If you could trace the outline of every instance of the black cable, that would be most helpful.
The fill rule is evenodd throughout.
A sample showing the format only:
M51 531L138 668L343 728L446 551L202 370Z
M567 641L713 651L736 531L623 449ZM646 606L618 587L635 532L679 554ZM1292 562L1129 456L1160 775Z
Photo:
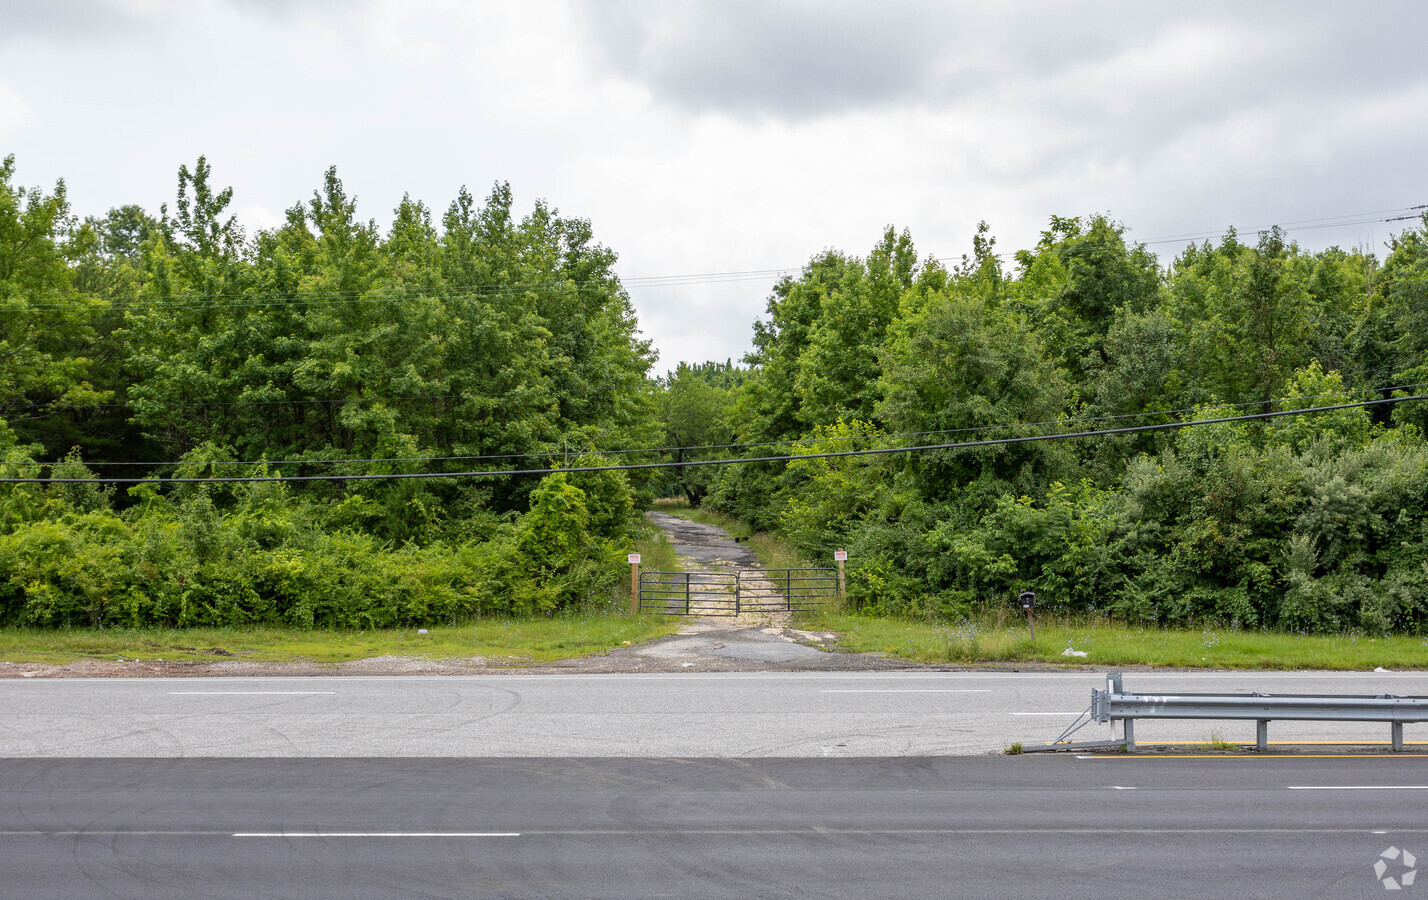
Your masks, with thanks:
M300 458L240 461L232 460L197 461L80 461L86 466L146 466L151 467L190 466L314 465L323 464L417 462L536 458L576 455L618 455L683 451L692 452L722 449L733 449L922 436L938 434L966 434L1008 429L1059 426L1165 415L1192 413L1205 409L1235 409L1260 405L1319 399L1347 394L1376 394L1426 387L1428 381L1387 387L1345 390L1327 394L1275 398L1265 401L1211 404L1185 408L1035 422L1012 423L926 431L837 436L807 436L776 441L615 449L577 449L573 447L523 453L367 458L310 459ZM35 463L45 467L63 464L65 460Z
M193 478L34 478L0 477L0 483L79 484L263 483L286 482L396 480L537 475L568 473L641 470L837 458L935 450L955 450L1024 443L1166 430L1205 425L1258 420L1428 399L1427 394L1301 409L1082 432L1003 438L982 441L790 455L676 462L660 462L617 465L434 473L430 472L381 474L312 476L246 476Z

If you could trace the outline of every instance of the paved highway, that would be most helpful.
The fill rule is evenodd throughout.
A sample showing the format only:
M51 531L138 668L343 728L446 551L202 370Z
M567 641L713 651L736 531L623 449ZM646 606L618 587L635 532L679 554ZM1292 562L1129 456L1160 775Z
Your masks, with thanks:
M53 680L0 679L0 757L882 757L996 753L1015 742L1050 741L1088 704L1091 687L1104 687L1104 675L1091 671L1059 673L745 673L646 675ZM1428 695L1428 673L1383 674L1231 673L1129 673L1124 682L1129 691L1224 691ZM1253 741L1254 722L1140 722L1136 739L1148 746L1159 740L1205 741L1214 733L1231 740ZM1275 722L1269 732L1272 741L1354 740L1388 741L1388 725ZM1404 734L1410 742L1428 741L1428 725L1408 725ZM1092 725L1076 738L1105 738L1110 729Z
M1380 755L1329 758L1237 755L1192 759L1162 756L1062 756L866 759L182 759L0 760L0 897L21 900L61 898L660 897L1167 897L1346 898L1383 896L1385 876L1401 887L1428 852L1428 758Z

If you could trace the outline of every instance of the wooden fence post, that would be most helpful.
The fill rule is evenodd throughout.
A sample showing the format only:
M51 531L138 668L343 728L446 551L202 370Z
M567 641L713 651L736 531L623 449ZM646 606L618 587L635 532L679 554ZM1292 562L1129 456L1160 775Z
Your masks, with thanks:
M632 615L638 615L639 611L639 567L642 556L638 553L632 553L628 555L628 560L631 566L631 611Z

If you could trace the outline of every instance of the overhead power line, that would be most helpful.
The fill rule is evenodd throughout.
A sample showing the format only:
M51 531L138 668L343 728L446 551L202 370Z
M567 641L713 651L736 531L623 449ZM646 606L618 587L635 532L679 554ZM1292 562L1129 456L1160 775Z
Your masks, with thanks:
M973 449L993 446L1160 431L1215 424L1242 422L1423 400L1428 400L1428 394L1416 395L1300 409L1080 432L1000 438L978 441L827 452L823 453L612 465L475 471L309 476L236 476L149 478L42 478L0 477L0 483L61 484L164 484L187 483L257 483L331 481L375 481L495 477L733 465L766 462L782 462L943 450Z
M434 286L393 286L364 289L287 292L264 294L177 294L161 298L89 298L91 303L81 304L82 298L7 298L0 301L0 314L38 312L103 313L126 310L178 311L196 309L234 309L297 306L322 307L353 303L395 303L424 299L475 299L526 294L544 294L578 291L615 283L626 289L655 288L765 280L803 271L804 265L777 268L648 276L613 277L608 283L600 280L582 284L569 280L545 280L496 285ZM1377 211L1300 220L1255 227L1234 227L1235 232L1252 234L1278 227L1287 232L1417 220L1428 203ZM1230 234L1229 228L1147 238L1136 243L1148 245L1216 239ZM960 256L938 257L939 262L958 261ZM25 307L8 307L4 304L19 300ZM998 253L996 258L1010 258L1010 253Z
M301 458L242 460L111 461L80 460L87 467L171 467L186 466L329 465L546 458L576 456L602 456L674 452L701 452L713 450L731 450L818 443L829 443L975 433L1021 428L1069 426L1134 418L1191 414L1206 408L1234 409L1290 402L1303 402L1350 395L1370 395L1412 390L1428 386L1428 381L1387 387L1344 390L1326 394L1273 398L1269 400L1214 404L1182 408L1064 419L906 432L881 432L873 434L809 436L773 441L610 449L566 447L521 453L438 455L374 458ZM62 459L35 464L50 467L67 462Z

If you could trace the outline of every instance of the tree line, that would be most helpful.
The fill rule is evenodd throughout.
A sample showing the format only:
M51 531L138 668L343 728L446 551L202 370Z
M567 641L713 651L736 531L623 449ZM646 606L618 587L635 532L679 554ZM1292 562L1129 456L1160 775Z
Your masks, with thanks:
M1428 382L1428 219L1393 238L1383 259L1362 250L1303 251L1278 231L1189 245L1166 266L1104 216L1053 217L1035 247L1002 255L985 224L956 265L918 256L910 234L889 228L865 257L827 250L773 288L746 360L687 364L651 379L655 356L593 227L540 202L518 217L509 185L498 182L480 202L463 188L441 215L405 196L385 229L362 217L335 169L274 228L245 232L205 158L179 168L173 207L128 205L82 220L71 212L65 186L21 187L11 157L0 166L0 473L10 477L132 477L137 483L0 484L0 622L56 626L280 623L366 627L557 610L611 597L640 511L654 495L677 493L783 535L813 558L847 547L851 597L868 610L955 617L1034 589L1043 603L1135 621L1317 630L1420 631L1428 624L1428 403L1416 402L1180 430L853 457L690 468L695 460L908 446L1163 423L1421 393ZM343 475L538 469L531 475L353 481ZM659 459L670 470L544 473L543 469ZM301 476L302 482L181 483L166 478Z
M125 486L86 483L0 484L0 623L79 626L277 622L362 627L455 619L486 612L546 612L610 594L644 488L618 473L348 482L324 477L298 483L163 484L168 477L384 474L500 468L543 469L564 461L599 462L589 451L652 446L660 434L648 374L654 356L612 267L616 254L595 241L589 221L564 217L544 202L517 218L509 185L498 182L482 202L463 189L441 215L405 196L386 231L365 220L335 170L275 228L245 233L205 158L179 168L174 208L127 205L84 220L72 214L63 181L49 191L17 185L11 156L0 167L0 466L9 477L91 478L98 473L146 480Z
M1422 394L1428 384L1428 219L1393 238L1383 261L1363 250L1304 251L1276 228L1247 243L1236 234L1188 246L1165 267L1106 216L1053 217L1035 247L1004 256L984 223L957 265L918 258L909 232L889 228L864 258L828 250L776 285L754 330L754 351L743 361L681 366L660 382L660 415L670 444L742 445L748 457L930 444L1174 422ZM1147 622L1318 630L1418 631L1428 624L1428 403L1409 402L1307 415L1085 439L675 470L667 488L787 537L816 559L847 547L851 596L867 609L955 617L1030 589L1052 607ZM684 449L674 462L732 453Z

